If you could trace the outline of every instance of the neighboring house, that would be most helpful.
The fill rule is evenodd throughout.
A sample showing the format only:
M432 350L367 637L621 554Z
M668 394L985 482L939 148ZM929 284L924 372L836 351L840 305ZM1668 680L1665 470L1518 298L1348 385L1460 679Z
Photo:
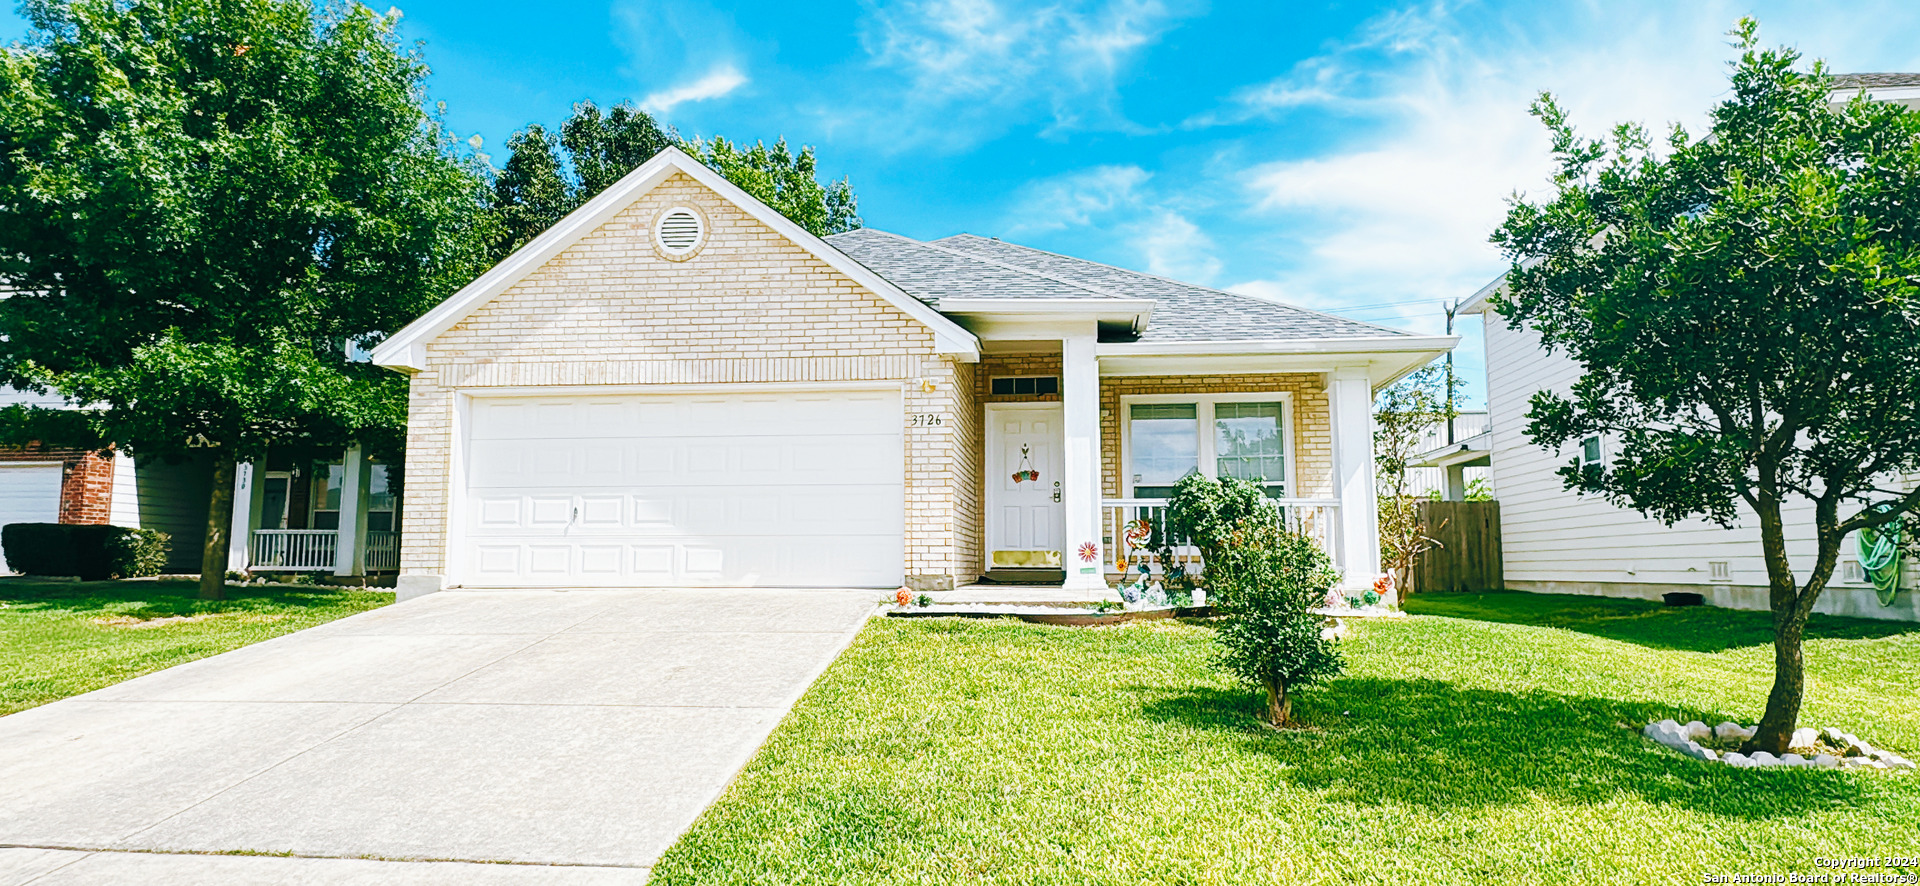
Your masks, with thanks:
M1486 446L1489 418L1486 410L1461 410L1452 421L1437 424L1426 432L1408 470L1408 491L1415 496L1457 501L1465 500L1470 487L1477 483L1484 489L1489 473Z
M104 453L33 445L18 447L0 447L0 524L35 522L81 524L108 524L163 530L175 539L167 567L170 572L199 571L199 547L204 541L211 465L203 459L171 464L135 460L121 453ZM0 386L0 407L15 405L67 408L64 399Z
M969 235L922 242L870 229L817 239L678 150L667 149L374 350L375 362L412 375L400 587L403 597L447 587L724 585L953 588L992 572L1005 577L1053 576L1071 588L1103 588L1130 552L1124 529L1190 471L1259 478L1295 522L1328 542L1350 585L1369 584L1378 567L1369 415L1374 390L1443 353L1452 343Z
M287 446L271 448L266 459L240 464L236 471L229 569L257 574L274 573L329 574L340 577L395 573L399 567L402 466L375 461L361 447L331 448Z
M1556 470L1575 461L1600 464L1612 459L1611 440L1597 435L1556 451L1534 446L1525 436L1529 398L1542 389L1568 394L1582 371L1567 355L1545 351L1533 330L1509 327L1486 303L1504 283L1504 275L1474 295L1460 312L1483 315L1490 431L1434 453L1428 464L1491 463L1491 489L1499 502L1506 585L1519 590L1651 598L1673 591L1702 592L1715 606L1768 610L1767 576L1757 526L1750 519L1729 530L1698 518L1670 526L1594 497L1567 491ZM1818 602L1817 612L1920 621L1920 601L1912 589L1920 584L1920 571L1911 562L1892 606L1883 606L1860 566L1853 538L1845 541L1834 581ZM1838 99L1864 87L1873 98L1920 104L1920 74L1858 74L1839 77ZM1811 503L1796 499L1787 508L1789 559L1802 577L1811 564L1815 545Z
M359 574L397 570L399 469L360 458L366 476L357 489L347 488L346 466L354 463L357 453L288 447L274 450L265 462L241 466L236 478L235 512L229 568L235 571ZM199 573L208 522L212 461L204 452L175 462L36 445L0 448L0 525L28 522L107 524L164 531L172 538L166 572L178 574ZM65 399L0 387L0 407L19 404L52 408L70 408ZM363 501L364 509L348 509L343 524L341 501ZM360 545L342 544L342 538L361 538Z

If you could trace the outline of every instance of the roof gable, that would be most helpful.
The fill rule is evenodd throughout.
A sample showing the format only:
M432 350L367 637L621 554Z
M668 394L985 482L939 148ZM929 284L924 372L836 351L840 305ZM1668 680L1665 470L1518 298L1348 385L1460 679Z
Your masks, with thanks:
M372 354L374 363L401 371L417 371L425 368L426 345L601 226L676 173L683 173L932 330L937 352L977 360L980 345L973 335L899 287L796 224L676 147L668 147L379 345Z

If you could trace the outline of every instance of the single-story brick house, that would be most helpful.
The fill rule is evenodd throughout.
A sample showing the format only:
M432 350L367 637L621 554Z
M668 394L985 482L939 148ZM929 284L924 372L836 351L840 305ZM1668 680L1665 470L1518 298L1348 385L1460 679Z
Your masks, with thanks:
M1260 478L1297 523L1321 534L1353 586L1370 582L1378 568L1370 409L1375 390L1446 351L1454 338L1422 336L970 235L923 242L868 229L818 239L680 151L667 149L374 350L374 362L411 375L400 585L402 597L450 587L751 585L952 588L992 570L1050 570L1071 587L1100 587L1130 553L1123 526L1188 471Z

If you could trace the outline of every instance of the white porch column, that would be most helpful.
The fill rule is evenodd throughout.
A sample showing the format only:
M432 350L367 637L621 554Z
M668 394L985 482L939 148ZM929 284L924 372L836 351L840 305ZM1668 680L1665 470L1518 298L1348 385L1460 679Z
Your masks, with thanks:
M1101 547L1099 371L1096 352L1097 332L1094 324L1089 322L1084 330L1062 338L1063 463L1062 482L1064 521L1063 559L1066 589L1106 590ZM1082 558L1084 546L1092 545L1092 560Z
M357 442L347 448L344 455L334 574L338 576L357 576L366 574L364 565L366 498L370 469L361 446Z
M1335 557L1343 576L1342 587L1350 591L1370 588L1379 571L1379 555L1376 490L1373 457L1372 387L1365 367L1336 369L1329 374L1328 391L1332 413L1335 481L1335 494L1340 503L1340 529Z
M1464 501L1466 482L1464 475L1465 464L1451 464L1444 467L1444 498L1448 501Z
M236 463L229 539L228 570L244 572L250 568L250 540L261 505L259 498L261 491L259 463L250 461Z

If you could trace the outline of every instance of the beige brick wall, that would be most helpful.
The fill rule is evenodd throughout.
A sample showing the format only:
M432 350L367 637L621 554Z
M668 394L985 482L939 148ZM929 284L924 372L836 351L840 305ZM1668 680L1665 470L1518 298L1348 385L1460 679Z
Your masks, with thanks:
M984 548L985 481L984 474L984 422L977 385L980 374L979 364L954 363L956 403L952 407L957 422L955 462L957 473L951 488L955 498L953 512L955 564L954 577L958 584L969 584L979 577L985 559Z
M900 380L905 392L907 575L918 586L942 586L964 573L965 547L979 545L975 531L956 529L956 508L977 508L955 485L977 485L978 446L962 445L978 429L971 367L935 353L931 330L687 176L677 174L429 344L426 367L411 380L402 572L445 574L451 498L457 478L450 469L456 390L506 386ZM649 239L656 214L676 205L693 205L709 218L708 237L697 256L679 263L657 256Z

